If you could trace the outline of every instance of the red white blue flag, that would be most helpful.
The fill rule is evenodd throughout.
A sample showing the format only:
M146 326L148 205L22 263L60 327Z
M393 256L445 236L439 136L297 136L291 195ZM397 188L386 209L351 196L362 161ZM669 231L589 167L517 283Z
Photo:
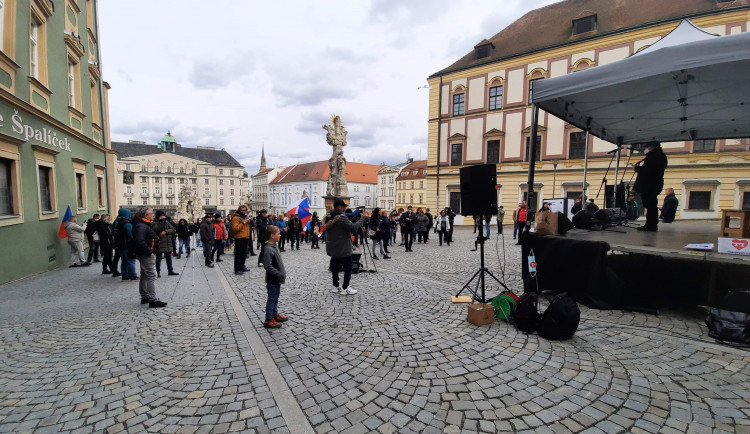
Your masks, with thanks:
M286 215L290 217L296 213L301 221L302 227L305 227L307 223L310 219L312 215L310 208L310 203L308 198L303 198L291 204L286 211Z
M67 238L68 234L64 224L67 221L73 216L70 206L68 205L67 209L65 213L62 221L59 228L58 233L59 238Z

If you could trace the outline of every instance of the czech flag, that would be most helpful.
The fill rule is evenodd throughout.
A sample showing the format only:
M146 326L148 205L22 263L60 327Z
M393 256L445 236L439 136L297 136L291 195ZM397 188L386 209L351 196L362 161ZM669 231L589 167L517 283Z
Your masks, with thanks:
M302 226L305 227L307 223L311 217L309 198L304 198L297 201L290 205L286 212L287 217L291 217L294 213L298 215L301 221Z
M59 228L58 233L59 238L67 238L68 236L67 230L65 229L64 224L67 221L73 216L70 206L68 205L67 209L64 216Z

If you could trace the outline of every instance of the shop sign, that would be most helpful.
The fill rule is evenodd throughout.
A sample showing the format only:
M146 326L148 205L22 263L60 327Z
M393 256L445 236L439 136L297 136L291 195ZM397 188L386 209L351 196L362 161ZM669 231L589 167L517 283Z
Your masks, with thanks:
M45 127L41 128L37 128L24 122L24 120L17 110L14 110L14 114L11 116L12 130L15 133L27 142L32 141L40 142L60 149L65 151L72 152L69 139L66 137L58 137L58 132L54 130ZM0 128L5 127L5 119L0 112Z

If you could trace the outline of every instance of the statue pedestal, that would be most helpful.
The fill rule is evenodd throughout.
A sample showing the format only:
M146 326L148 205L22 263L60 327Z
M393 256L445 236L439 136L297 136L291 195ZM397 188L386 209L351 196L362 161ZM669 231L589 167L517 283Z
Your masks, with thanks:
M325 209L326 213L332 210L333 210L333 204L336 200L340 199L344 201L348 204L350 209L351 207L350 201L351 197L341 196L323 196L325 207Z

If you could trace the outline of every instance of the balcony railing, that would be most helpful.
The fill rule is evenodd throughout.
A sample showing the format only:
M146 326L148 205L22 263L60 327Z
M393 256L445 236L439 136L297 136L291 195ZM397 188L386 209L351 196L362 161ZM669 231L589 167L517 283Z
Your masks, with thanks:
M134 195L134 193L124 193L124 197L133 197Z
M144 198L148 198L149 197L149 193L142 193L141 192L140 197Z

